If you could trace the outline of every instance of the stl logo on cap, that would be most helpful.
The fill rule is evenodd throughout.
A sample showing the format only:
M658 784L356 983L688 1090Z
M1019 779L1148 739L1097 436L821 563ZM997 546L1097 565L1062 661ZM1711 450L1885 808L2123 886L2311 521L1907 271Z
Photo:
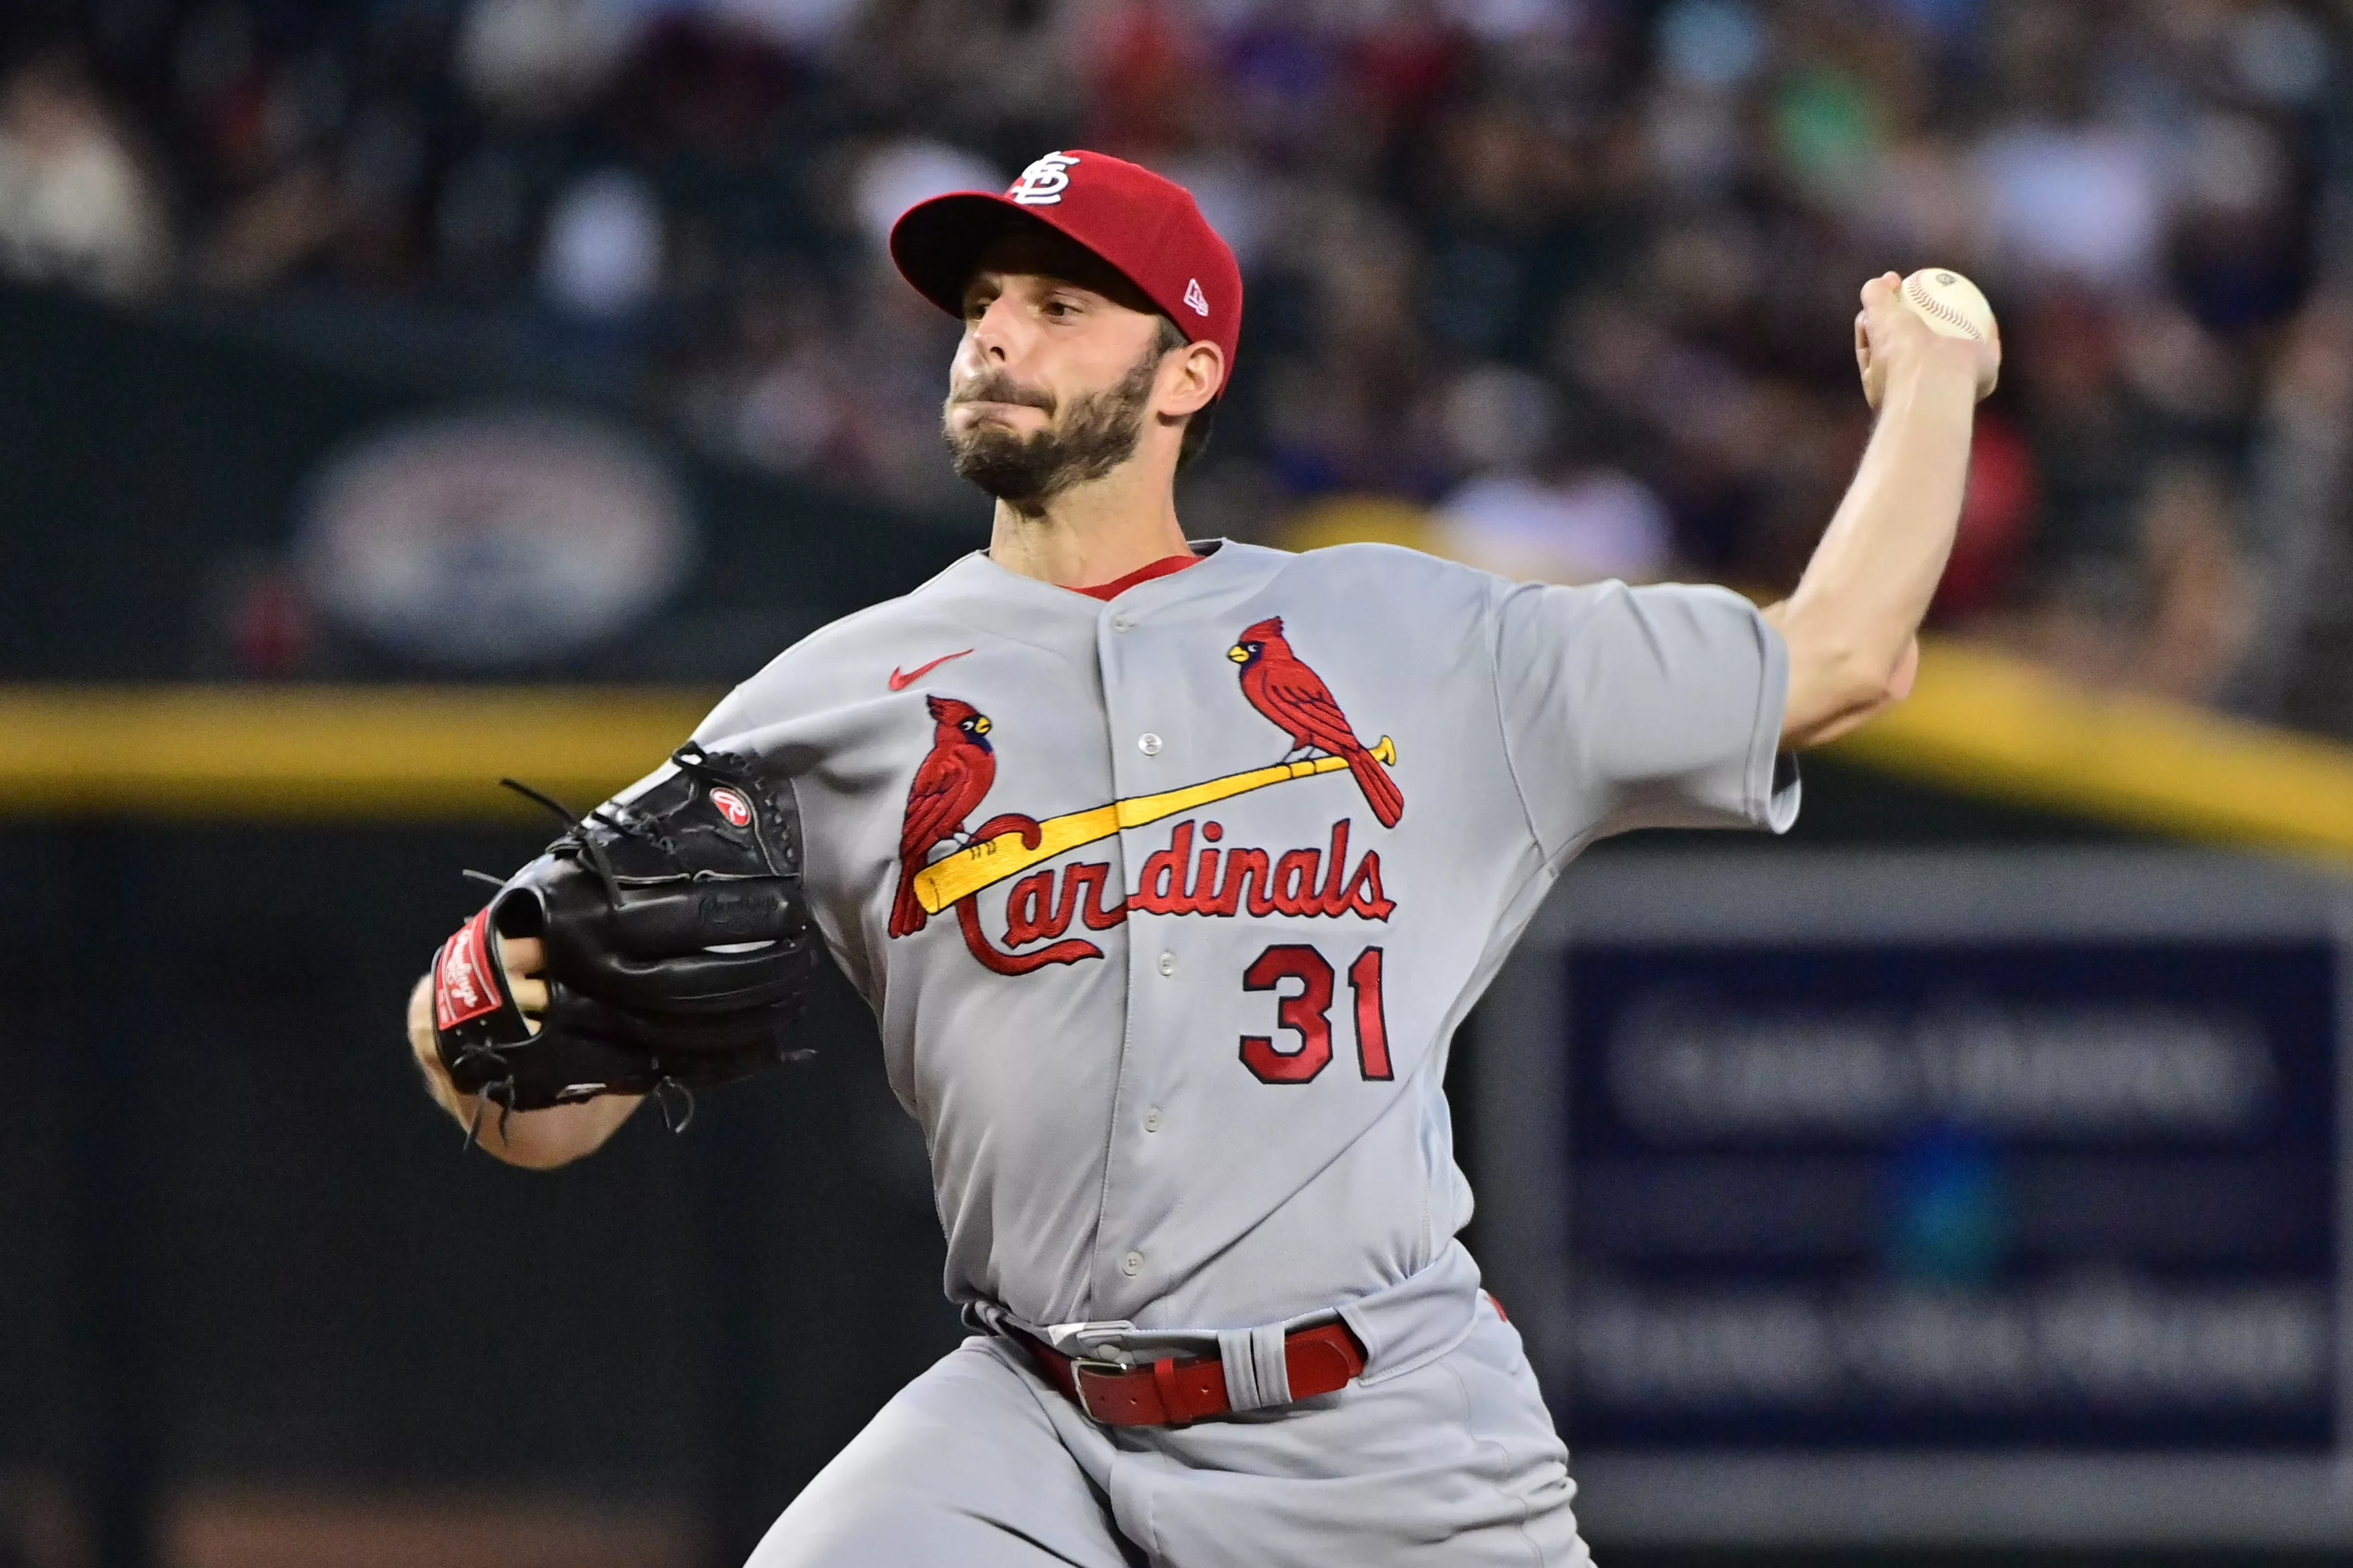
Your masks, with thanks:
M1015 203L1029 205L1058 205L1071 183L1069 170L1081 161L1077 156L1057 152L1047 154L1030 164L1008 188L1006 194Z

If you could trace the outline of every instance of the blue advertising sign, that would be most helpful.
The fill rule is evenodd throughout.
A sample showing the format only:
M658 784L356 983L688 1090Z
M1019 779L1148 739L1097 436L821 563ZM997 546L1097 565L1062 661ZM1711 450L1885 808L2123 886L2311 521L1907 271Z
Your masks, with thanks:
M2334 946L2317 942L1992 940L1725 946L1594 944L1566 952L1565 1126L1575 1348L1556 1404L1571 1444L2061 1445L2103 1448L2331 1448L2335 1434Z
M2247 857L2128 848L1828 854L1732 848L1599 856L1572 870L1481 1006L1469 1104L1481 1205L1473 1241L1491 1285L1520 1326L1571 1451L1587 1521L1614 1542L2353 1545L2353 1382L2344 1073L2353 884Z

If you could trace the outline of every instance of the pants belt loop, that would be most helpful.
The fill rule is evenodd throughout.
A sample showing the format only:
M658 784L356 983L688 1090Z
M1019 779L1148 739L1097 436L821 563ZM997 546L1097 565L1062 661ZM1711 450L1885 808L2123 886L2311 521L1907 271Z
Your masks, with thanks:
M1271 1402L1261 1394L1255 1360L1250 1352L1250 1330L1229 1330L1219 1331L1219 1354L1224 1373L1229 1407L1236 1412L1262 1408Z
M1289 1403L1293 1396L1290 1384L1287 1337L1282 1324L1246 1330L1223 1331L1219 1333L1219 1354L1223 1366L1228 1399L1232 1410L1240 1412L1271 1407Z
M1281 1323L1252 1329L1249 1340L1249 1355L1256 1369L1256 1381L1261 1403L1268 1405L1287 1405L1293 1398L1289 1372L1287 1335Z

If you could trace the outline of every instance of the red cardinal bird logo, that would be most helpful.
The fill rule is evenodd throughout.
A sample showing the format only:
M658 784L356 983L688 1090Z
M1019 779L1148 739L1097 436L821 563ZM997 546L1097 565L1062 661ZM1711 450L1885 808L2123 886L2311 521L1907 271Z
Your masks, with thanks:
M1403 811L1402 793L1382 764L1356 738L1347 719L1322 679L1294 654L1284 637L1282 619L1274 616L1246 627L1227 656L1240 666L1240 681L1246 699L1264 716L1291 735L1293 752L1312 748L1345 759L1376 817L1386 826L1396 826Z
M987 737L992 721L970 704L958 700L927 696L926 702L936 726L932 749L916 771L910 789L900 844L901 868L889 929L891 937L905 936L923 930L927 917L914 891L914 878L924 869L931 850L956 835L993 786L997 760Z

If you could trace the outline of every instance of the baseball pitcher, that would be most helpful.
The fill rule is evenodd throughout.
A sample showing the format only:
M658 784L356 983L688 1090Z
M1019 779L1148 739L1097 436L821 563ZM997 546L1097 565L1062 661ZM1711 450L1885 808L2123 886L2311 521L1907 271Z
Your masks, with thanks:
M950 461L997 500L991 542L916 590L808 636L722 701L669 766L575 824L448 943L411 1004L411 1039L437 1099L501 1160L549 1167L591 1153L649 1097L681 1116L690 1091L779 1061L818 939L877 1014L891 1085L924 1131L947 1247L946 1283L974 1333L894 1399L784 1513L753 1559L755 1568L1584 1563L1565 1455L1513 1328L1456 1237L1472 1212L1440 1089L1451 1037L1567 862L1598 837L1643 826L1788 827L1799 804L1791 752L1853 728L1909 689L1919 624L1954 538L1976 403L1996 378L2000 344L1938 336L1899 301L1893 274L1863 285L1855 352L1877 423L1857 476L1793 596L1761 611L1721 588L1523 585L1398 548L1362 545L1301 553L1185 538L1172 494L1233 368L1243 300L1236 260L1181 187L1124 161L1082 150L1040 158L1005 193L948 195L902 216L891 251L910 284L963 321L943 419Z

